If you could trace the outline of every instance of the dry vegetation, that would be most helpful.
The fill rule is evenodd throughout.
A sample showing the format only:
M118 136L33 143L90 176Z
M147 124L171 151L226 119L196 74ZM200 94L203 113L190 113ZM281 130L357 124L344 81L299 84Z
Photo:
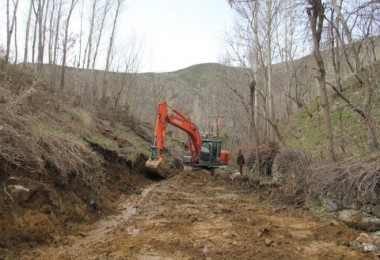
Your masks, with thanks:
M140 174L139 167L147 158L142 151L148 151L149 145L146 134L141 130L140 135L130 134L133 139L122 133L132 132L137 127L132 118L116 111L110 112L107 119L103 110L97 106L88 105L87 110L73 106L75 98L53 94L47 90L45 83L34 76L28 71L12 65L2 65L0 72L0 126L0 183L1 187L0 198L0 257L3 248L12 248L27 243L43 243L56 240L58 235L64 232L72 232L77 223L93 221L115 210L114 206L121 194L139 193L139 189L151 182ZM91 137L90 143L85 137Z
M310 185L307 180L307 177L309 173L309 169L311 162L311 158L306 152L301 150L287 149L283 149L279 151L276 157L275 168L275 174L278 178L281 184L279 188L273 191L272 196L275 200L285 204L297 207L304 207L307 197L309 185Z
M380 169L379 158L375 158L368 161L361 161L354 163L341 162L331 163L313 161L311 156L306 152L301 150L287 149L281 149L277 155L274 166L275 176L280 184L278 188L273 190L272 194L272 198L282 203L297 207L309 207L311 201L326 198L332 199L337 202L339 208L349 208L356 204L360 206L368 204L377 205L380 200Z
M0 116L2 137L0 143L0 157L3 164L39 174L55 173L55 178L64 184L68 183L68 175L81 175L81 178L88 179L90 174L100 167L95 153L90 150L84 143L79 141L75 135L77 133L84 130L82 125L86 126L86 122L82 122L79 120L73 120L68 126L63 110L66 109L64 104L57 98L42 89L40 84L35 84L35 78L26 72L17 71L19 73L13 74L18 69L14 67L7 67L3 77L1 86L3 95L1 98L2 101L0 105L3 112Z
M380 165L378 159L371 162L360 162L349 164L342 162L319 165L312 168L310 174L308 175L309 191L310 195L315 197L321 195L329 196L342 203L342 206L350 206L357 202L359 205L370 204L378 204L380 201Z

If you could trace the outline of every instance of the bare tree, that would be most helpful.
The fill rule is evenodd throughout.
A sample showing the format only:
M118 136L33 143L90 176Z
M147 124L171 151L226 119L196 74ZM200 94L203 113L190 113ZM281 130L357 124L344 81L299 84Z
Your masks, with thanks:
M111 53L113 49L114 43L115 34L117 23L122 7L124 0L117 0L116 8L112 27L112 31L110 37L107 54L105 68L103 80L102 98L102 102L106 103L107 98L108 78L108 74L110 69L111 61Z
M137 73L139 70L141 62L141 48L138 44L136 36L131 39L128 49L123 56L124 69L123 74L119 76L121 78L119 87L115 87L116 91L114 99L114 108L117 109L122 103L126 108L129 104L125 105L126 101L122 96L129 93L130 89L134 84Z
M80 23L80 30L79 41L79 45L78 60L76 66L78 68L80 68L80 64L82 51L82 46L83 30L83 21L84 5L84 0L82 0L81 2L81 6Z
M49 27L49 31L48 48L48 62L50 65L53 64L53 53L54 35L54 21L55 13L57 6L57 0L52 0L52 7L50 15Z
M326 88L326 73L323 59L321 54L320 47L321 40L323 29L325 10L325 8L321 0L308 0L310 7L307 8L307 12L311 29L314 49L314 57L318 67L316 77L318 81L319 85L320 92L323 111L326 134L327 143L328 147L327 152L328 159L335 162L335 157L333 136L331 122L330 110L330 106L328 100Z
M228 39L231 43L232 55L237 62L236 66L245 68L249 82L246 86L255 81L255 91L251 94L251 88L246 89L248 95L254 94L254 98L250 102L253 107L253 115L249 116L249 121L254 120L250 123L252 132L254 126L259 131L266 141L283 140L279 131L275 117L274 86L272 78L272 72L273 54L280 46L273 46L273 40L275 35L279 33L278 27L281 19L277 18L282 10L281 1L271 0L266 0L264 5L259 1L253 1L247 0L243 1L231 0L230 3L237 13L240 19L236 25L234 38ZM258 142L260 140L258 133Z
M94 0L92 4L90 23L89 33L87 42L85 50L83 65L82 64L83 68L84 68L86 61L87 63L87 69L89 69L90 64L90 60L92 52L92 44L94 28L95 23L96 11L98 0ZM87 56L87 62L86 59L86 54Z
M28 58L28 52L29 44L28 46L29 40L30 26L32 13L33 5L34 0L30 0L30 4L28 14L27 22L26 27L25 40L24 55L24 59L23 66L26 67Z
M6 10L7 28L6 26L7 32L6 50L5 57L5 62L9 62L10 51L11 41L12 36L15 25L16 19L16 15L18 7L19 0L12 0L13 4L13 14L11 18L10 13L10 0L7 0L6 5Z
M15 17L14 20L15 21L14 26L14 32L15 30L14 37L15 52L14 61L14 66L17 62L18 56L18 51L17 36L17 17Z
M60 82L61 90L62 94L64 90L65 70L67 54L67 45L68 41L69 27L71 16L76 4L77 4L78 0L71 0L71 3L69 8L69 12L66 20L65 33L63 47L62 61L61 72L61 77Z
M56 65L57 63L58 48L59 36L60 28L60 24L62 17L62 10L63 0L59 0L59 4L56 21L55 32L54 46L53 59L53 64Z
M47 1L45 6L44 17L43 26L42 43L42 49L41 47L42 55L42 61L43 63L45 52L46 37L47 27L47 23L49 10L51 12L49 8L50 8L52 1Z
M35 62L35 51L37 38L38 34L37 35L38 23L38 16L39 14L35 6L35 2L33 0L33 12L35 16L34 27L33 34L32 51L32 64L36 63Z
M111 6L111 0L106 0L103 8L103 12L101 17L101 21L99 27L98 36L96 41L96 45L93 57L92 64L92 69L96 68L95 67L97 57L101 40L103 33L104 28L107 15Z
M259 125L259 118L258 114L259 108L259 93L257 84L259 76L259 69L260 59L259 50L260 46L259 39L258 23L259 5L259 1L255 1L254 5L253 24L252 26L254 35L253 51L254 57L255 66L254 67L254 75L255 87L253 91L254 91L254 97L252 105L253 106L252 117L254 129L256 131L255 136L256 144L257 148L257 150L260 143L260 139L258 131ZM259 165L259 160L257 157L256 165ZM252 94L252 89L251 92Z
M272 76L272 33L273 35L272 28L272 21L273 17L272 8L272 0L266 0L267 15L266 20L267 45L267 54L266 52L267 60L267 74L266 72L267 78L267 103L268 117L271 122L275 122L274 99L273 95ZM269 126L267 132L268 136L267 137L267 141L271 142L275 141L274 129ZM267 124L270 124L269 120Z
M336 0L332 0L332 4L333 8L336 13L340 23L342 26L344 35L346 38L348 43L348 47L355 64L355 66L352 65L348 58L347 62L350 68L354 73L355 76L358 80L365 88L365 95L363 103L363 110L365 117L365 122L367 130L367 139L368 147L372 150L376 150L380 149L379 141L378 140L372 117L372 109L371 107L373 91L373 87L371 82L369 78L369 74L365 70L364 65L359 56L359 53L356 47L353 39L352 32L349 27L347 21L342 14L341 9L339 5L337 5ZM335 31L339 32L338 30Z
M39 68L41 68L43 63L43 52L44 48L43 37L43 30L44 30L43 26L44 12L45 0L37 0L37 4L38 20L38 26L39 30L38 37L38 64Z

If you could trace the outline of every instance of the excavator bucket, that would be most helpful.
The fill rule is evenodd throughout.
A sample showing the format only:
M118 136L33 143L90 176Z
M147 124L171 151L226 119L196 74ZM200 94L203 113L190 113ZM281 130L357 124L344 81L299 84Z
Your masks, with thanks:
M155 159L151 157L150 157L146 163L145 166L145 170L150 174L153 176L158 177L166 178L168 177L167 168L165 171L165 163L163 160L163 158L159 158Z

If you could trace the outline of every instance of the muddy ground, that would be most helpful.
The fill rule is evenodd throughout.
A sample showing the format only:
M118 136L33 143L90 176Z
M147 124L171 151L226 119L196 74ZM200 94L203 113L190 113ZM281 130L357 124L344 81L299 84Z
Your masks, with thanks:
M135 194L125 195L120 199L118 212L92 224L79 226L76 231L61 237L56 237L52 243L34 248L25 248L13 253L12 257L22 259L275 259L353 259L374 258L371 254L363 253L362 249L350 246L360 233L335 220L320 220L308 211L292 209L275 204L254 191L242 187L237 183L231 181L227 173L219 172L213 177L206 171L196 171L194 172L183 172L176 176L167 180L152 183Z

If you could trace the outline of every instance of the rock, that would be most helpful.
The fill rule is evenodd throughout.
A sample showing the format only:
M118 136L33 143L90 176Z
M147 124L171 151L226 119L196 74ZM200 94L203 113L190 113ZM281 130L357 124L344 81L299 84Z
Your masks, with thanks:
M379 217L380 217L380 205L377 205L371 208L371 213L376 216Z
M351 240L353 241L349 241L349 247L356 248L361 248L362 247L361 243L355 240Z
M265 239L265 244L268 246L270 246L274 241L270 239Z
M323 198L322 201L322 207L328 212L335 212L339 210L338 206L335 200L330 198Z
M380 245L380 231L376 231L378 232L375 232L371 234L374 241L378 242Z
M334 219L330 221L329 224L329 225L334 226L338 226L341 224L335 219Z
M269 233L270 230L268 228L264 227L265 228L261 228L257 230L256 229L256 234L258 238L259 238L265 234Z
M374 207L370 204L366 204L362 206L360 210L361 211L367 213L372 213L372 207Z
M375 245L367 243L363 243L363 250L366 252L372 252L376 250L377 249Z
M8 185L7 187L7 191L14 201L18 203L24 202L28 200L31 194L30 190L21 185Z
M373 239L366 233L360 233L359 237L355 239L358 241L362 243L373 243Z
M357 210L343 210L338 212L338 218L341 220L347 225L351 227L366 231L371 231L371 232L380 230L380 218L366 214L363 213Z

